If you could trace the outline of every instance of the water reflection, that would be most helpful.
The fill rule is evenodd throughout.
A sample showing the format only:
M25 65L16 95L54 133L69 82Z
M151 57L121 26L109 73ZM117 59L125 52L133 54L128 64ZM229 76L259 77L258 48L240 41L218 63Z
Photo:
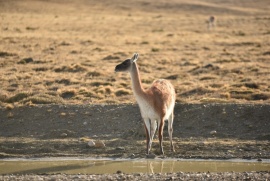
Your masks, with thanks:
M236 172L253 171L270 171L270 162L247 162L225 161L215 161L175 160L107 160L56 160L50 160L6 160L0 161L0 174L31 174L29 173L38 174L44 173L49 174L57 173L76 174L80 173L83 174L94 174L115 173L118 171L125 173L159 173L182 172L227 172L232 171Z

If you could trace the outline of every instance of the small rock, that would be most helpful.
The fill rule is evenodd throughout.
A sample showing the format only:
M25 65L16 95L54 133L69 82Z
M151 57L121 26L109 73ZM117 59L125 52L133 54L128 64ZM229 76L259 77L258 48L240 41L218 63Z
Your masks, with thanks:
M60 114L61 116L65 116L68 115L64 112L61 112Z
M123 172L120 170L119 170L115 173L120 174Z
M71 178L73 179L80 179L80 176L76 175Z
M100 148L104 148L105 147L105 143L103 141L99 140L97 140L95 144L95 147Z
M83 124L83 125L87 125L87 124L86 120Z
M88 143L88 146L93 147L96 145L94 141L90 140Z
M59 136L63 137L67 137L67 133L63 133Z
M120 151L124 151L126 149L123 147L117 147L116 150Z

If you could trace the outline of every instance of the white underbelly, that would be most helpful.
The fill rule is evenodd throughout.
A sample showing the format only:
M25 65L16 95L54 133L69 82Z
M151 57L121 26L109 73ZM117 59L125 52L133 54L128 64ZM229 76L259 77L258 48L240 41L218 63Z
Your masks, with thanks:
M140 101L139 103L138 101L140 109L141 113L141 114L143 118L144 119L159 120L160 118L160 116L159 115L151 105L144 101ZM168 120L172 113L173 113L174 105L175 104L172 104L167 107L166 108L164 120Z
M144 119L148 119L155 120L159 119L159 117L157 113L156 113L154 109L150 104L143 100L139 101L138 102L140 109L141 114L143 118Z

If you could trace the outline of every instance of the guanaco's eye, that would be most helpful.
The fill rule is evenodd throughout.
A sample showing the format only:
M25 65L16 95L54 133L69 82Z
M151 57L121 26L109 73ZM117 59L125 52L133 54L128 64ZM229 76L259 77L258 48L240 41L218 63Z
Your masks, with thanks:
M129 62L125 61L124 60L123 65L128 65L128 63Z

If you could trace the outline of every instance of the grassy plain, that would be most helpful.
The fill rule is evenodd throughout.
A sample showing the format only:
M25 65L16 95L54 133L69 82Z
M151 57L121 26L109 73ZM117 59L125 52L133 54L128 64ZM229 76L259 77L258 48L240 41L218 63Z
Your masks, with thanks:
M140 0L125 1L121 0L109 1L80 0L76 1L66 0L45 1L35 0L18 1L14 0L8 1L0 0L0 86L0 105L11 106L51 103L63 104L134 103L129 75L113 72L116 64L132 56L137 51L140 55L138 62L144 87L150 86L153 80L159 78L169 79L175 86L177 94L177 102L188 103L213 102L238 103L270 103L270 7L268 1L240 0L236 1L206 0L195 1L179 0L163 1ZM215 28L208 29L207 21L211 14L217 19Z

